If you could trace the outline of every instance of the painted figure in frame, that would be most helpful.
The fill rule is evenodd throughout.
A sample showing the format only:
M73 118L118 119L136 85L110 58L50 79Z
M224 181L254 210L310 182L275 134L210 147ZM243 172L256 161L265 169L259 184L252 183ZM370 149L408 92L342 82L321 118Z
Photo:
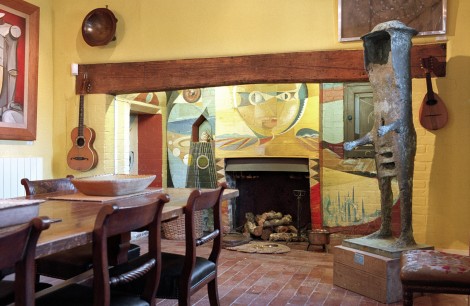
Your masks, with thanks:
M17 123L23 123L23 113L21 105L14 101L15 98L16 84L18 72L17 65L17 43L22 33L19 27L5 22L5 13L0 12L0 95L0 114L2 122Z

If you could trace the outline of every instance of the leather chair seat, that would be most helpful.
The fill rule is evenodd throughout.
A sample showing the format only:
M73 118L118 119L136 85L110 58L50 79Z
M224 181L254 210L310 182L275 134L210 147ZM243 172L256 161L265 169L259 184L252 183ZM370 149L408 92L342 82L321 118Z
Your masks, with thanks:
M71 278L92 268L92 244L88 244L82 246L49 255L36 260L37 270L38 274L50 277L64 279ZM140 254L140 246L131 243L128 253L128 259L131 260L138 257Z
M403 285L418 285L440 287L455 287L470 288L470 256L459 255L442 252L434 250L412 250L403 252L402 257L401 280Z
M185 259L184 255L162 252L162 268L160 276L160 283L155 297L163 299L177 299L179 295L178 290ZM214 263L204 258L196 257L196 263L192 274L191 283L191 288L197 285L207 278L216 273L216 267ZM128 284L122 285L117 287L118 290L139 294L142 292L144 285L142 280L139 279ZM121 273L121 267L119 267L110 269L110 275Z
M63 305L72 306L76 306L93 305L93 291L92 287L88 287L83 285L71 284L54 292L54 295L47 295L40 298L36 299L36 306L65 306ZM127 293L122 294L118 291L112 290L111 299L111 304L114 306L125 306L129 305L138 306L148 306L149 304L141 299L139 295L132 296Z
M162 267L160 284L158 288L157 295L158 298L170 298L174 299L178 297L178 292L179 284L185 260L185 256L183 255L162 252ZM194 287L212 275L216 273L216 265L212 262L204 258L196 257L196 261L191 278L191 287Z

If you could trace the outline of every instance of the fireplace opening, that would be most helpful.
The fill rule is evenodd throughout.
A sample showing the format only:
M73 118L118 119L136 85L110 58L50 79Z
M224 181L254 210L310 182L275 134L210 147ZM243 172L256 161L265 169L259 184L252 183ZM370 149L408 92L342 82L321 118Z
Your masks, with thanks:
M292 225L297 226L303 231L311 227L310 195L308 159L298 158L235 158L226 160L226 179L230 186L239 190L239 195L232 206L232 223L233 230L242 231L246 220L246 214L250 212L256 215L260 215L266 212L273 211L292 216Z

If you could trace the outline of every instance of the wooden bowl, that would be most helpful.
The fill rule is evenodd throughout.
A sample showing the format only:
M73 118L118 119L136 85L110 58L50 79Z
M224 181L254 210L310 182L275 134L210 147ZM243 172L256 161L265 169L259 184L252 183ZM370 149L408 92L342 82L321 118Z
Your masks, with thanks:
M84 19L82 25L82 35L86 43L91 46L103 46L116 39L115 38L116 24L117 20L115 16L112 11L106 8L97 8L88 13Z
M141 175L119 174L106 174L104 175L100 175L81 178L75 178L71 180L75 187L82 193L86 195L97 196L117 196L131 194L140 192L146 189L156 177L156 175Z

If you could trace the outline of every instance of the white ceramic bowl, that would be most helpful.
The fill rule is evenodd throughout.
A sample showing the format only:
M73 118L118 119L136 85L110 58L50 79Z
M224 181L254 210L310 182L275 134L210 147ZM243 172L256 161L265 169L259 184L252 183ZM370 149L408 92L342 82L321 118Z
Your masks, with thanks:
M106 174L104 175L100 175L81 178L75 178L71 180L75 187L81 192L86 195L99 196L117 196L131 194L140 192L146 189L156 177L156 175L141 175L119 174Z

